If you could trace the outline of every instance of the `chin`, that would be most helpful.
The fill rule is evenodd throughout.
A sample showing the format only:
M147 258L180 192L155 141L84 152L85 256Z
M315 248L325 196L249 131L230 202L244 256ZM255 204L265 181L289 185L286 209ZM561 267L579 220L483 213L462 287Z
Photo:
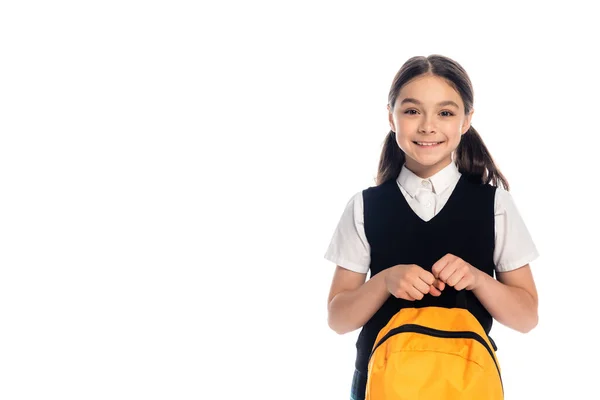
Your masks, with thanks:
M414 157L409 157L413 159L413 161L417 162L421 165L426 166L433 166L444 162L448 160L448 157L444 156L445 157L430 157L416 156Z
M425 168L429 169L432 168L441 167L438 169L441 169L448 165L452 161L451 157L449 161L447 157L440 158L438 157L434 159L426 157L413 157L407 153L407 159L411 159L409 160L409 167L412 163L414 168L416 163L418 168Z

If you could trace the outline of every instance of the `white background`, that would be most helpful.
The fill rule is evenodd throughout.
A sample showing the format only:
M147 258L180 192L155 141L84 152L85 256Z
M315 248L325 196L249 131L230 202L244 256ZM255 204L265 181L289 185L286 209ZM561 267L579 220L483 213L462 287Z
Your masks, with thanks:
M0 5L0 399L348 399L357 331L340 337L327 327L326 300L334 266L322 258L346 202L356 192L373 184L382 141L388 130L385 105L391 80L404 61L414 55L442 54L457 59L468 71L475 87L475 125L511 185L511 192L542 256L532 264L540 299L540 325L526 336L496 324L491 334L498 343L507 399L596 397L598 338L592 324L597 314L598 185L596 176L600 79L597 70L599 28L593 10L583 2L442 2L222 2L218 5L176 1L37 2L8 0Z

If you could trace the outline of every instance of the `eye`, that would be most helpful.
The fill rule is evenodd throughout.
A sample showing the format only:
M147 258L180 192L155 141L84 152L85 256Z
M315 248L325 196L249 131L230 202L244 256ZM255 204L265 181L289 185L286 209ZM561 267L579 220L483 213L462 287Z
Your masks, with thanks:
M404 111L404 114L413 115L417 114L417 111L413 109L408 109Z
M441 113L443 117L447 117L455 115L452 112L448 111L442 111Z

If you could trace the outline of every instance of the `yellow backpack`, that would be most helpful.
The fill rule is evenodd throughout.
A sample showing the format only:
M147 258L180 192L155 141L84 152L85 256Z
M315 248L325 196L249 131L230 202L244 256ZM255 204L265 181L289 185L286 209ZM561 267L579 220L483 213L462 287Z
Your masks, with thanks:
M418 399L435 400L439 399L450 400L456 399L467 400L500 400L504 398L500 367L491 341L476 318L468 310L461 308L423 307L421 308L405 308L396 313L379 333L369 359L366 392L366 400L414 400Z

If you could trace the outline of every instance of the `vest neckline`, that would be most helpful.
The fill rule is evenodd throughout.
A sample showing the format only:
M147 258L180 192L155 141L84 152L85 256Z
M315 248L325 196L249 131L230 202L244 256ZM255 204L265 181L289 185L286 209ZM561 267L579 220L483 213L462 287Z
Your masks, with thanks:
M446 213L448 208L453 205L459 195L460 190L462 187L464 179L464 174L461 174L458 181L451 194L443 208L428 221L423 220L410 206L407 201L407 200L401 191L399 186L395 180L393 182L397 193L401 199L402 203L406 206L413 218L417 220L423 224L430 224L437 220Z

